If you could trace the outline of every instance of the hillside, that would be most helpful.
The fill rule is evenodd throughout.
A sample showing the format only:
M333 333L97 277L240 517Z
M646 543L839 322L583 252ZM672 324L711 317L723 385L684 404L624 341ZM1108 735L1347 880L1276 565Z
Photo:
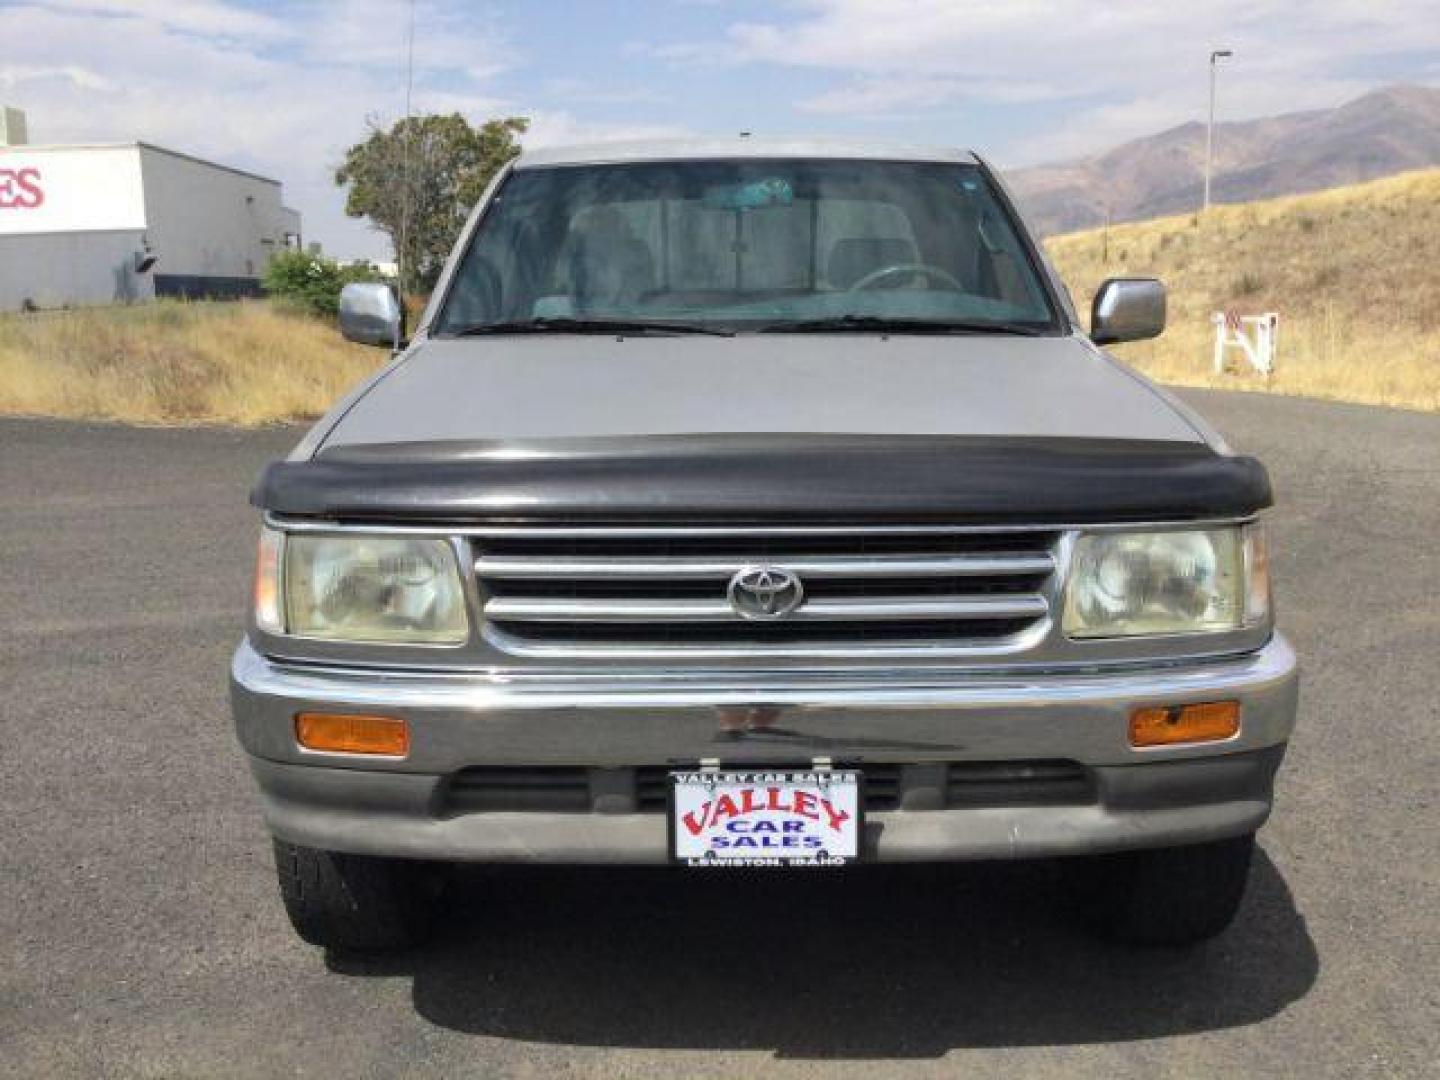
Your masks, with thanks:
M1176 384L1249 389L1440 410L1440 244L1440 172L1438 168L1302 196L1214 208L1197 223L1193 214L1111 227L1052 238L1046 246L1084 313L1099 282L1110 276L1151 275L1163 278L1170 289L1169 327L1161 339L1118 347L1115 352L1154 378ZM1213 376L1211 312L1232 309L1247 314L1280 312L1277 369L1271 381L1254 374Z
M1367 94L1335 109L1294 113L1251 121L1216 124L1213 202L1236 203L1350 184L1414 169L1440 165L1440 88L1397 86ZM1047 235L1104 224L1108 210L1113 221L1130 221L1195 210L1202 199L1205 124L1192 122L1082 160L1010 171L1006 175L1036 229Z
M1083 312L1104 277L1155 274L1170 286L1170 326L1160 339L1118 347L1117 354L1152 376L1169 383L1247 389L1440 410L1440 265L1435 258L1440 230L1440 168L1307 195L1215 208L1201 220L1185 215L1054 237L1046 245ZM260 302L213 304L173 302L29 315L0 315L0 413L155 422L217 422L243 425L316 416L389 356L386 351L347 344L329 323ZM1230 309L1251 313L1280 312L1278 369L1271 380L1252 374L1211 375L1212 313Z

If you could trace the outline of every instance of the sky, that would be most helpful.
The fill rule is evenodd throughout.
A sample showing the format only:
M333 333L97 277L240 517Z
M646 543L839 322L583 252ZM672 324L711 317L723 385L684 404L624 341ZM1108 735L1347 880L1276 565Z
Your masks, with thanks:
M1047 0L415 0L415 111L462 112L473 121L511 115L531 118L527 146L632 137L723 133L855 135L974 147L1002 167L1068 159L1205 115L1209 50L1234 49L1220 77L1219 117L1233 120L1336 104L1396 81L1440 84L1440 0ZM0 0L0 103L27 109L32 143L145 140L283 180L287 203L303 212L305 234L336 256L388 258L388 245L365 222L346 218L333 169L370 120L391 121L404 113L407 0Z

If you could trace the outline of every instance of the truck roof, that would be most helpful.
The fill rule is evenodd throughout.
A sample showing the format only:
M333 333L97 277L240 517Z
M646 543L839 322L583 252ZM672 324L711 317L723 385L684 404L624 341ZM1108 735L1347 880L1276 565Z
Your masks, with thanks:
M858 139L784 138L731 137L618 141L542 148L523 152L514 165L519 168L658 161L748 158L827 158L975 164L978 158L968 150Z

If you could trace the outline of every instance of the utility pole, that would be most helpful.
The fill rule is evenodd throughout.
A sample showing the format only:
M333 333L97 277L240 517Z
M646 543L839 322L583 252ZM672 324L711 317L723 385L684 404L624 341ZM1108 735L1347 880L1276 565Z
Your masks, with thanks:
M1213 152L1213 140L1215 116L1216 84L1217 61L1234 55L1231 49L1211 51L1209 55L1209 115L1207 127L1204 169L1204 189L1202 211L1208 210L1211 200L1211 183Z
M411 161L414 140L413 123L414 52L415 34L416 5L415 0L409 0L405 60L405 112L404 116L401 171L402 175L401 216L398 247L396 253L397 286L402 313L405 305L407 274L414 271L407 263L406 253L408 248L409 222L412 198Z

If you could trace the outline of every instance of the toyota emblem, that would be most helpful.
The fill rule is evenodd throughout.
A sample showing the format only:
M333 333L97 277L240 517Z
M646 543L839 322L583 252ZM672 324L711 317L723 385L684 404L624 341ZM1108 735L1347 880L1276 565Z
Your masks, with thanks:
M733 610L744 619L758 621L782 619L795 611L803 601L804 591L800 578L790 571L775 567L762 566L744 568L733 576L728 586L728 597Z

